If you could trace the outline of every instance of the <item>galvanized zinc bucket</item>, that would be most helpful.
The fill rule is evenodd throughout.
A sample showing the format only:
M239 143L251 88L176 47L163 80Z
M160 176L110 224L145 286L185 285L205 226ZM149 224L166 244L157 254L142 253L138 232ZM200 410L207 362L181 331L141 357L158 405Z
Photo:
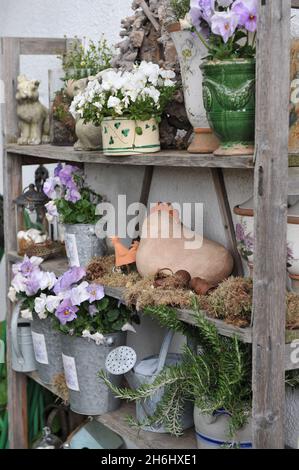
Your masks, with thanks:
M86 267L93 257L101 257L105 255L107 251L107 247L105 239L98 238L95 232L95 225L89 224L79 224L69 225L65 224L65 234L64 236L67 255L70 267L77 266Z
M17 372L31 372L36 370L36 364L33 346L32 336L30 323L23 320L19 318L21 303L17 303L15 307L12 315L11 328L11 349L12 365L12 369Z
M126 340L126 333L121 332L110 334L105 336L105 344L99 345L85 338L66 335L62 335L62 353L66 382L69 390L70 404L71 410L79 414L88 415L101 415L119 408L120 404L120 400L115 398L110 390L98 376L99 371L105 367L105 362L108 355L114 348L125 344ZM123 376L115 376L111 375L109 378L116 386L120 385Z
M52 384L55 377L63 372L63 368L61 352L61 333L53 329L52 325L52 321L50 317L46 319L42 320L35 316L34 317L31 328L35 357L37 364L37 369L39 376L43 383L48 384Z

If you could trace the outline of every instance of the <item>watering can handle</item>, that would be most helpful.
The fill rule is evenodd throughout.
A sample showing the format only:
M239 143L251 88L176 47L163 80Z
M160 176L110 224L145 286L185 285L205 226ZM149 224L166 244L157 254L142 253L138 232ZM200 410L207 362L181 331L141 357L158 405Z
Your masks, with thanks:
M163 369L165 365L167 356L170 346L171 343L174 336L174 331L169 330L166 334L163 341L160 351L158 364L157 369L155 373L156 374L158 375Z
M11 332L12 346L17 357L17 359L20 364L24 363L24 359L22 355L19 347L18 338L18 322L21 304L17 303L13 310L11 324Z

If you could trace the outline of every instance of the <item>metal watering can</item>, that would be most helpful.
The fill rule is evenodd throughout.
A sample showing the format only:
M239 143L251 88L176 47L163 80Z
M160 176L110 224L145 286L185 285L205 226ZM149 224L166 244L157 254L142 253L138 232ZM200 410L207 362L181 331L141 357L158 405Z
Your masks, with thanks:
M20 313L21 304L17 303L13 311L11 325L11 347L12 365L12 369L17 372L31 372L36 370L36 365L33 346L30 323L23 320L19 317Z
M124 374L129 384L134 389L138 389L141 385L152 384L156 378L162 371L165 366L172 366L181 362L181 354L171 353L168 352L174 335L174 331L168 331L165 336L161 347L159 355L151 356L142 360L135 366L137 359L136 352L131 348L126 346L122 346L115 349L107 356L105 367L110 374L119 375ZM147 419L155 413L157 406L163 395L164 391L162 389L153 394L151 397L136 403L136 416L139 423L146 423ZM183 429L187 429L193 426L193 405L187 402L184 412L181 417L181 422ZM159 423L149 426L145 424L141 426L143 430L160 433L166 433L165 428Z

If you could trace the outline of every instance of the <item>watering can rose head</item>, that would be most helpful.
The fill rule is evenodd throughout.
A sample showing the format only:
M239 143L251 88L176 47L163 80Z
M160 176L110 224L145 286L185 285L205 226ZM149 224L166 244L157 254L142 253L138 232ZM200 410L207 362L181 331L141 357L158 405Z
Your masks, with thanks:
M132 313L114 299L106 298L103 286L94 282L90 283L84 279L86 274L85 270L81 268L71 268L59 278L55 286L54 291L57 297L61 298L55 312L56 322L56 327L63 333L82 337L94 341L98 344L105 342L105 335L121 331L132 330L131 321Z
M246 58L246 59L255 57L255 44L257 25L257 0L190 0L189 10L185 11L186 14L184 18L180 18L180 23L181 29L186 29L193 30L200 41L204 44L207 49L209 59L223 60L227 59ZM176 9L177 1L172 0L174 11L180 14L183 12Z
M47 211L46 216L49 222L53 222L55 218L59 218L62 223L69 224L94 224L100 219L96 214L96 206L102 199L102 197L90 189L85 183L84 175L81 169L72 165L62 165L60 162L54 170L54 176L47 179L44 185L43 190L50 200L45 206Z

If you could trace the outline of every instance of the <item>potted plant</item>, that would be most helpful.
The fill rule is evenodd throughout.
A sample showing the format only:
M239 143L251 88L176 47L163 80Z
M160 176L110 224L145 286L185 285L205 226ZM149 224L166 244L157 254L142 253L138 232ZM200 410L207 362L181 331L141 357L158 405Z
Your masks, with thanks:
M109 45L104 36L103 35L97 43L91 40L84 39L83 43L79 38L75 38L70 48L61 56L58 57L61 58L65 81L72 80L78 80L92 76L110 67L110 64L114 54L114 50Z
M160 150L159 125L163 111L173 95L175 88L175 84L172 80L175 75L173 71L161 69L157 64L142 61L140 65L135 65L132 72L107 70L102 73L100 77L89 82L85 90L74 98L71 108L73 115L83 118L85 122L92 122L102 128L103 150L105 155L126 155L156 152Z
M14 264L12 268L14 275L8 295L11 301L20 303L20 310L21 318L27 321L31 321L31 328L33 344L38 373L41 380L46 384L51 384L56 376L63 372L61 353L60 334L52 328L52 320L51 316L61 299L54 294L53 289L56 283L57 279L54 273L42 271L40 268L43 258L33 257L29 258L25 256L22 262Z
M54 176L47 179L43 189L45 193L51 200L46 204L47 214L47 218L51 222L58 217L65 230L65 242L67 254L70 266L86 266L93 257L98 256L103 256L106 252L106 243L104 238L98 238L95 232L95 225L100 218L96 214L96 206L103 198L90 189L85 183L82 171L77 166L59 164L54 171Z
M221 145L213 154L218 155L237 155L252 154L254 149L255 113L255 47L257 20L257 0L190 0L190 10L181 24L184 28L193 31L201 43L206 49L206 58L200 66L203 76L203 100L210 126L221 141Z
M77 37L73 42L72 45L60 58L62 62L62 70L58 69L49 71L49 75L51 103L51 143L54 145L75 145L75 149L82 150L101 148L101 137L98 132L95 136L95 131L91 124L84 126L80 119L76 122L69 110L72 101L76 93L77 88L85 87L87 83L87 77L95 75L104 70L110 67L110 62L113 56L113 49L108 46L107 40L103 37L96 43L90 40L83 44ZM76 135L80 141L76 142Z
M119 405L119 400L115 399L106 386L98 377L98 370L104 366L106 357L113 348L125 344L127 330L134 330L131 324L132 313L115 300L105 296L103 286L85 281L84 278L86 274L85 270L81 268L72 268L59 278L54 290L57 296L64 297L55 312L57 329L63 334L62 343L63 361L67 385L70 393L70 407L77 413L87 415L99 415L116 409ZM120 385L121 375L112 379L115 385Z
M219 140L213 132L209 125L206 114L203 102L202 85L202 74L200 67L204 58L208 54L205 45L195 36L190 27L188 22L186 30L186 22L184 19L190 10L190 0L171 0L170 3L174 21L167 26L168 31L175 45L180 65L185 105L188 118L194 130L194 136L188 148L189 153L213 153L219 146Z
M162 326L166 326L189 337L189 339L198 344L198 348L184 347L182 363L173 366L165 367L152 383L141 387L136 390L117 387L110 381L105 371L100 371L100 376L111 389L116 397L132 401L142 402L155 394L160 394L161 399L155 413L151 418L151 422L161 422L173 435L180 435L183 431L181 424L181 416L185 401L190 401L194 403L194 421L198 448L252 448L252 441L251 402L252 398L251 383L252 370L251 345L240 342L237 337L229 338L219 335L215 325L209 322L202 313L198 301L194 298L194 317L196 328L186 325L177 318L177 313L174 309L165 306L144 308L143 312L159 320ZM296 447L298 435L299 411L299 375L296 371L286 375L286 409L285 422L286 444L291 447ZM131 424L143 425L130 418Z

